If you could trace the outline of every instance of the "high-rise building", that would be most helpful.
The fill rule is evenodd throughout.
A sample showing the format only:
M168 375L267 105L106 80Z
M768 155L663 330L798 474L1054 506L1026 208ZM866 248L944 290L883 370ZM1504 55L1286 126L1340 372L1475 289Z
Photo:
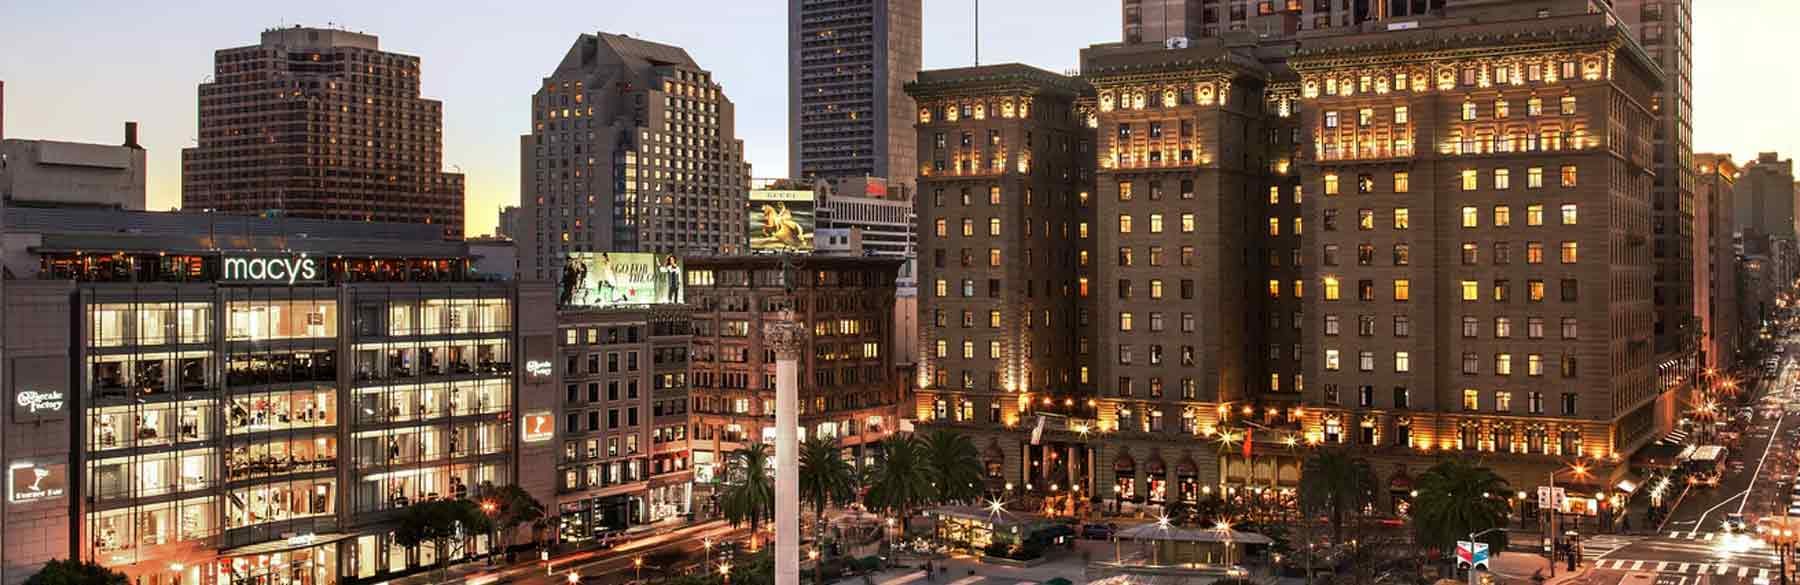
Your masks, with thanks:
M263 31L259 44L216 51L211 79L199 85L198 145L183 150L182 208L236 214L277 214L291 217L441 225L445 238L461 238L464 227L463 175L442 172L442 103L420 97L420 59L414 56L382 51L376 36L343 30L295 27Z
M506 239L517 240L523 236L522 228L519 222L522 220L522 207L509 205L501 208L498 213L495 235Z
M910 189L917 172L911 123L912 101L903 88L918 75L922 57L922 0L789 0L788 51L790 177L797 179L860 179L866 177L888 178Z
M98 563L141 581L186 585L215 585L281 581L324 584L385 578L431 565L394 537L398 511L418 502L479 497L490 486L521 485L540 501L554 501L552 467L522 464L555 457L548 437L521 435L515 413L552 411L559 390L552 375L529 374L516 366L555 359L555 313L523 309L553 304L549 285L477 280L470 270L466 242L443 240L440 226L39 206L7 208L7 230L42 243L5 259L9 278L3 307L10 374L2 387L14 410L0 422L11 480L0 513L7 541L0 553L0 582L19 583L50 559L71 558ZM449 555L467 560L492 549L491 534L481 534Z
M1122 0L1122 38L1126 44L1166 44L1172 39L1194 39L1216 37L1233 32L1243 31L1266 37L1290 37L1302 30L1326 30L1336 27L1353 27L1364 22L1422 17L1441 13L1447 0L1190 0Z
M1077 304L1092 286L1087 275L1098 262L1086 237L1092 212L1092 142L1075 103L1089 90L1081 80L1014 63L923 72L909 90L918 104L915 149L922 166L915 209L924 228L919 247L917 414L921 420L965 428L981 447L990 490L1008 483L1072 487L1089 474L1094 454L1061 423L1039 442L1025 441L1021 429L1033 428L1033 413L1051 413L1057 421L1092 419L1095 405L1086 400L1093 376L1078 345Z
M681 48L610 33L581 34L531 97L532 132L521 137L521 277L554 280L571 254L593 251L634 251L696 255L734 254L745 251L745 212L749 175L741 141L735 137L735 110L719 84Z
M1695 236L1696 252L1695 304L1702 335L1703 367L1722 372L1735 364L1735 356L1742 343L1739 313L1737 264L1733 244L1733 194L1739 170L1729 154L1696 154L1695 159L1696 170L1695 199L1697 212Z
M1078 512L1088 498L1057 499L1056 487L1080 487L1111 508L1191 502L1250 486L1277 488L1236 494L1290 506L1308 450L1324 444L1352 450L1372 463L1383 513L1405 513L1413 476L1451 452L1482 457L1513 485L1529 491L1575 456L1591 460L1568 487L1566 514L1604 509L1630 455L1668 431L1673 390L1693 379L1692 362L1658 359L1653 328L1652 185L1655 177L1651 93L1662 84L1661 69L1603 7L1583 0L1452 1L1395 19L1398 3L1371 3L1387 25L1337 26L1293 38L1236 36L1090 46L1076 80L1006 66L922 72L918 84L919 216L928 231L920 240L922 356L916 415L924 426L953 426L977 436L993 486L1022 487ZM1009 348L1033 359L1062 350L1056 338L1074 342L1073 358L1047 358L1049 380L1007 375ZM1073 83L1077 123L1058 127L1049 89ZM1074 179L1075 201L1056 200L1057 189L1034 185L1040 171ZM1060 173L1043 164L1065 155L1053 137L1067 127L1078 159ZM1067 294L1075 318L1025 308L1057 303ZM1033 93L1035 118L1017 121L1020 96ZM999 308L999 326L981 327L989 308ZM1015 309L1025 328L1007 329Z
M1612 9L1662 70L1663 83L1652 96L1651 107L1658 117L1654 135L1656 179L1653 185L1654 256L1657 264L1654 282L1656 351L1668 359L1690 359L1696 332L1691 322L1701 301L1694 297L1697 258L1693 256L1697 237L1695 189L1696 175L1692 143L1693 89L1692 0L1612 0Z
M1736 184L1733 200L1736 230L1745 233L1747 238L1753 235L1794 240L1800 220L1796 219L1796 202L1800 197L1797 193L1792 159L1783 159L1775 152L1758 153L1757 159L1742 166L1741 175Z

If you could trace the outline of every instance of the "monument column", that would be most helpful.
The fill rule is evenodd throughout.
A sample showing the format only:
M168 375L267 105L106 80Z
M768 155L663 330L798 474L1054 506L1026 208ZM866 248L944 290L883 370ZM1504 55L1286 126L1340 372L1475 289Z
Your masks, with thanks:
M799 518L801 512L798 493L798 452L799 448L798 393L799 360L805 349L806 331L803 324L796 322L793 311L783 311L776 321L765 324L765 343L774 350L777 362L776 375L775 515L776 543L774 553L775 585L799 585Z

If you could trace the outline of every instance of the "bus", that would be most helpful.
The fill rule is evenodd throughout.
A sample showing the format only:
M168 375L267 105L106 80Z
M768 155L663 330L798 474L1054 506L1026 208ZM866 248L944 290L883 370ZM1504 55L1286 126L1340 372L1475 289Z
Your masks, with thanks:
M1683 469L1689 473L1692 481L1710 486L1717 486L1725 470L1727 463L1727 450L1724 446L1714 445L1696 447L1682 463Z

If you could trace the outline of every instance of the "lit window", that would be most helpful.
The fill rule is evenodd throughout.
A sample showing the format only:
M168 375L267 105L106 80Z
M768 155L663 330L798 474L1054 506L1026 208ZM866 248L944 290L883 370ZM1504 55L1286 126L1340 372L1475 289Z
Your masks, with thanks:
M1477 281L1471 280L1461 281L1462 296L1462 300L1467 301L1479 301L1479 285Z
M1535 279L1528 281L1528 300L1534 302L1540 302L1544 300L1545 296L1545 285L1544 281ZM1540 335L1534 338L1542 337Z
M990 218L989 223L989 236L997 236L1001 235L1001 220L998 218Z
M1569 96L1565 96L1560 99L1560 113L1563 115L1574 115L1576 112L1576 97L1571 95Z
M1409 352L1401 351L1395 353L1394 361L1395 365L1395 372L1400 373L1406 373L1410 372L1410 357Z
M1578 243L1573 241L1566 241L1561 243L1561 251L1560 255L1561 263L1566 264L1575 264L1578 260Z
M1280 236L1280 218L1270 217L1268 220L1268 234L1271 236Z
M1526 259L1528 264L1541 264L1543 261L1543 246L1541 242L1528 242L1526 247L1527 255Z
M1503 376L1511 376L1511 364L1512 362L1510 353L1500 353L1495 355L1495 374Z
M1271 186L1269 190L1269 204L1274 205L1280 203L1280 186Z
M1393 284L1393 288L1394 300L1401 302L1409 301L1410 297L1409 286L1409 279L1396 279Z
M1359 230L1365 231L1374 229L1374 213L1372 209L1359 209L1358 214L1358 224Z
M1269 298L1274 299L1278 299L1280 296L1280 281L1276 279L1271 279L1267 282Z
M1494 208L1493 213L1493 223L1495 227L1510 227L1510 206L1501 205Z
M1324 299L1330 301L1335 301L1340 299L1339 280L1337 277L1329 276L1322 279Z
M1326 128L1335 128L1339 127L1339 113L1335 111L1329 111L1325 113L1324 124Z
M1496 100L1494 104L1494 114L1495 118L1507 118L1509 114L1509 103L1506 99L1502 98Z
M1150 233L1155 234L1159 234L1163 232L1163 217L1161 213L1150 214Z
M947 221L944 219L937 219L935 222L935 234L939 237L947 237Z
M1543 102L1541 98L1533 96L1528 101L1527 115L1533 117L1542 115L1543 111Z
M1393 175L1393 191L1396 193L1407 193L1410 191L1409 176L1409 172L1395 172Z
M1527 188L1532 189L1543 188L1543 169L1540 167L1533 167L1528 169L1527 181Z
M1477 107L1475 103L1471 101L1465 101L1462 105L1461 114L1462 120L1469 121L1475 120L1477 117Z
M1494 188L1498 190L1510 189L1510 169L1494 169L1493 174Z
M1479 227L1479 208L1472 206L1465 206L1461 208L1461 223L1463 228L1472 228Z
M1544 219L1543 215L1544 209L1542 205L1538 204L1533 204L1527 206L1527 225L1535 227L1543 225Z
M1194 233L1196 224L1194 213L1183 213L1181 217L1181 231L1184 233Z
M1396 208L1394 211L1394 229L1399 230L1405 230L1410 228L1410 213L1408 208Z
M1129 332L1133 330L1133 314L1130 312L1121 312L1119 315L1119 330L1123 332Z
M1395 106L1393 112L1394 120L1394 124L1399 125L1404 125L1409 123L1409 112L1407 106Z
M1328 173L1324 175L1324 193L1328 196L1339 195L1339 187L1338 176L1334 173Z
M1479 391L1474 389L1464 389L1462 405L1464 411L1474 411L1479 409Z
M1565 204L1561 206L1561 223L1564 225L1576 225L1578 222L1578 213L1576 204Z
M1339 350L1333 349L1328 349L1325 353L1325 369L1328 371L1339 371L1341 366L1340 354Z
M1578 183L1578 168L1574 165L1565 165L1561 167L1561 186L1567 188L1577 187Z
M1118 219L1118 230L1120 234L1128 234L1132 233L1132 220L1130 215L1120 215Z
M1479 172L1474 169L1466 169L1461 172L1461 189L1465 191L1472 191L1478 189L1478 184Z

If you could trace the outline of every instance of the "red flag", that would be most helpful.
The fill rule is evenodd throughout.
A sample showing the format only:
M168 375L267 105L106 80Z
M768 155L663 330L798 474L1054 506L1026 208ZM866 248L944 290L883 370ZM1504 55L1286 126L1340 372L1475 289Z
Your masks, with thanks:
M1246 426L1243 443L1243 456L1248 459L1252 456L1252 429Z

